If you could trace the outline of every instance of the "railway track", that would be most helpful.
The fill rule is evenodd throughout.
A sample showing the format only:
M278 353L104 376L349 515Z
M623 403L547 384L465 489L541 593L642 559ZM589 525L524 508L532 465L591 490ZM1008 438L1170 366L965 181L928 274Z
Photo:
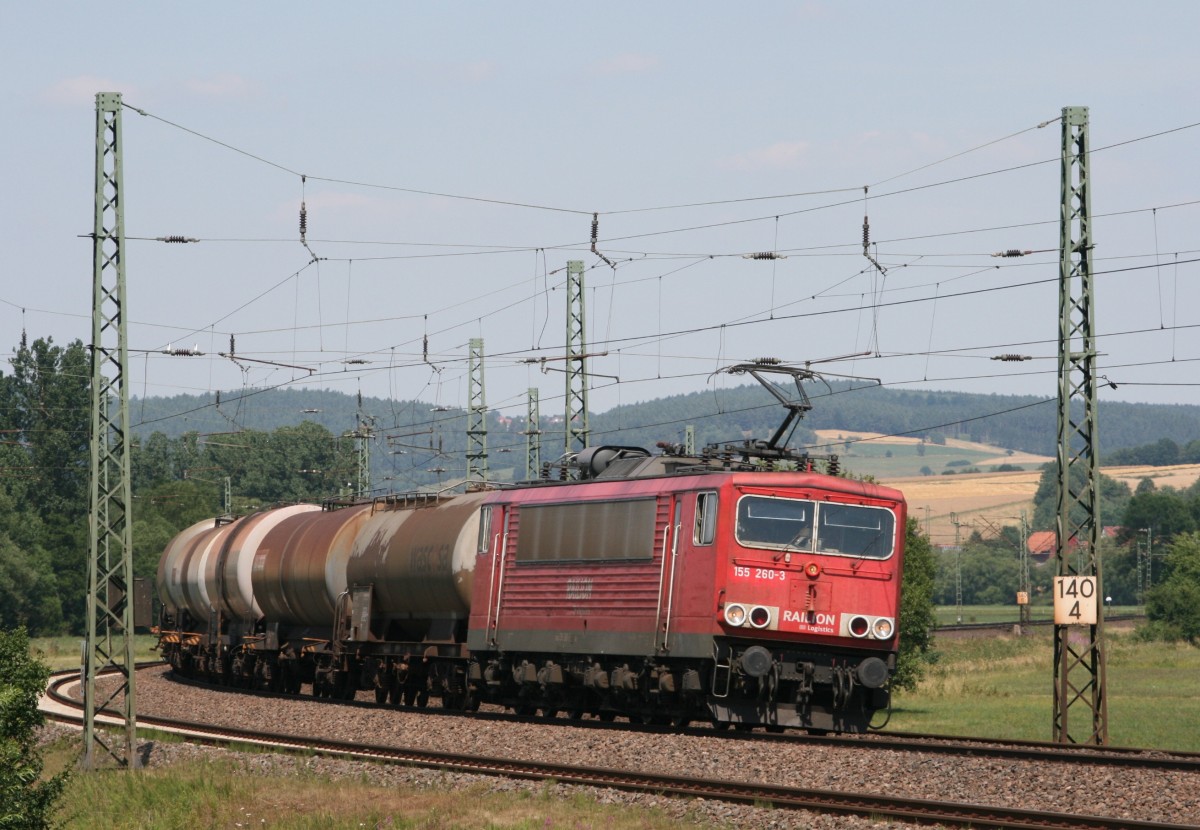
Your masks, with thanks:
M1096 828L1102 830L1113 828L1180 828L1196 826L994 806L749 783L741 781L689 777L597 767L548 763L294 736L263 731L218 727L174 719L139 716L139 725L180 734L188 740L217 746L250 745L276 751L313 753L347 759L412 765L452 771L535 780L551 780L561 783L727 801L836 814L881 817L926 824L937 823L948 826L1035 828ZM57 673L46 695L56 703L55 720L77 723L82 722L81 706L62 690L78 680L77 671ZM781 736L760 736L775 741ZM974 747L981 752L991 748Z
M1053 619L1038 619L1022 624L1015 620L997 622L963 623L938 626L934 631L937 636L952 638L962 638L988 636L1011 633L1018 626L1031 630L1051 628L1054 624ZM1105 615L1105 624L1127 625L1146 620L1144 615L1124 614L1126 615Z
M464 713L437 709L427 709L425 716L521 723L556 724L598 731L619 731L633 729L651 733L701 735L710 738L768 743L810 743L814 745L859 748L869 751L882 748L899 751L979 757L1003 760L1081 762L1130 768L1186 771L1200 773L1200 753L1169 751L1117 746L1066 745L1052 742L1007 740L913 733L874 732L866 735L810 735L800 732L776 733L714 730L706 726L681 729L663 726L605 722L594 719L542 718L495 712ZM232 694L261 696L271 698L294 699L294 695L213 685L198 680L174 676L174 682ZM322 700L322 705L378 709L381 705L365 701Z

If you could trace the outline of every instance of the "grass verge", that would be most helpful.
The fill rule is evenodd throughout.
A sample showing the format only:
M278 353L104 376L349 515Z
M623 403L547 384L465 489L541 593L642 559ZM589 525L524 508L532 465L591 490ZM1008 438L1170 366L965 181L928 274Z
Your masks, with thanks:
M1054 720L1053 677L1054 629L1044 628L1025 635L937 640L940 661L930 668L916 692L898 695L888 729L931 733L1031 740L1051 740ZM1200 752L1200 732L1187 725L1200 723L1200 698L1193 693L1200 683L1200 649L1186 644L1145 643L1136 639L1132 632L1108 631L1105 650L1109 743L1117 745ZM1087 717L1085 709L1071 708L1071 717Z
M116 769L73 773L56 818L65 830L102 827L154 830L191 830L195 828L286 828L290 830L360 830L364 828L459 830L490 828L509 830L634 830L673 830L679 826L712 827L699 815L673 816L656 809L603 803L580 792L568 792L550 782L533 791L504 783L452 786L439 782L434 772L423 786L388 779L389 767L380 765L357 777L335 777L311 771L303 758L262 754L194 757L130 774ZM79 739L75 737L52 744L46 752L48 771L71 767L79 757Z

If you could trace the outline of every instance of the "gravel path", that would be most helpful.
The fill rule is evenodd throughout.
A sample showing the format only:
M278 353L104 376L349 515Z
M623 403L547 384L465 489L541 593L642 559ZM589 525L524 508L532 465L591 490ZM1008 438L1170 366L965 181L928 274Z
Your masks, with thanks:
M1200 774L1174 771L1126 771L1103 765L997 760L876 749L754 743L712 737L582 729L564 725L473 722L400 710L350 707L307 699L268 699L186 686L166 678L166 666L138 672L138 712L142 714L297 735L319 735L339 740L569 764L599 766L813 788L987 804L1134 819L1200 825ZM694 819L697 811L716 823L749 828L899 828L913 825L630 794L611 790L591 790L603 802L650 804ZM402 780L424 786L454 787L487 780L489 789L503 790L544 785L330 759L248 755L247 764L282 769L298 764L318 773L364 775L384 783ZM212 751L186 745L158 745L151 753L150 764L165 763L180 753Z

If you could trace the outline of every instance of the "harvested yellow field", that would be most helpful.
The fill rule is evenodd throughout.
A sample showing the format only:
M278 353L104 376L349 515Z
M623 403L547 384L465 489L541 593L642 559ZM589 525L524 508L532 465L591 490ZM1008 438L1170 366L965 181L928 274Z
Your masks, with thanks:
M1026 467L1026 471L884 478L880 482L904 491L910 515L917 519L936 545L953 545L956 540L955 517L958 523L958 538L965 541L976 529L986 536L1005 525L1018 526L1022 510L1032 520L1034 498L1041 476L1040 466L1054 458L1019 452L1009 453L1003 448L950 439L945 446L989 453L987 457L972 462L978 466L1017 465ZM1132 491L1143 478L1151 478L1158 487L1170 486L1179 489L1189 487L1200 478L1200 463L1162 467L1136 466L1103 468L1103 474L1128 484ZM854 432L855 436L895 444L916 444L918 439L882 437L869 433ZM850 434L844 430L820 430L823 440L836 441L838 436ZM1105 524L1116 524L1120 517L1101 517Z
M987 535L990 529L1010 525L1017 526L1022 509L1032 519L1034 497L1041 475L1040 471L965 474L949 476L923 476L892 479L882 482L904 492L910 515L918 520L935 545L950 545L956 542L956 531L952 520L956 515L961 538L965 539L976 529Z

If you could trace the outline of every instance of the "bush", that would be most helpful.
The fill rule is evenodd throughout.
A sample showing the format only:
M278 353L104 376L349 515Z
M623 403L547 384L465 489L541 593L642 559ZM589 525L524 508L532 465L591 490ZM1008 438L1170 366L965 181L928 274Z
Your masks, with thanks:
M1184 640L1194 645L1200 644L1200 533L1187 533L1176 537L1167 558L1169 573L1165 580L1148 591L1146 597L1146 611L1149 624L1140 632L1144 637L1165 640Z
M936 654L932 648L932 635L936 620L933 599L936 569L932 548L927 537L921 534L917 520L910 517L907 522L905 559L903 564L902 587L899 623L900 640L896 671L891 682L891 690L915 690L924 672L924 665L936 661Z
M29 655L29 641L26 629L20 628L10 632L0 631L0 830L37 830L51 826L51 814L66 782L66 773L41 781L43 762L36 743L36 731L44 719L37 706L39 696L45 687L49 676L49 667Z

